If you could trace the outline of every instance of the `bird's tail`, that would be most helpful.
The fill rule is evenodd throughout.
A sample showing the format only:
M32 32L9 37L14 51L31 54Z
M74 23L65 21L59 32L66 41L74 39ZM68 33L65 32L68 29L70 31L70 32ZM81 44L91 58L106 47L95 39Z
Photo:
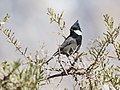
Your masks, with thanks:
M58 51L56 52L52 55L53 56L49 58L46 62L47 63L56 56L58 55Z
M53 56L47 60L46 63L47 63L52 59L55 57Z

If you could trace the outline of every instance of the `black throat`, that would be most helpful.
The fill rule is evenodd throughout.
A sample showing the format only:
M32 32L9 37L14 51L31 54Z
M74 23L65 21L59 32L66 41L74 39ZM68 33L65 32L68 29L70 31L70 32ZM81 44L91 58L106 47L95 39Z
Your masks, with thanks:
M75 32L71 31L70 34L71 37L75 39L76 39L77 44L80 45L82 41L82 35L77 35Z

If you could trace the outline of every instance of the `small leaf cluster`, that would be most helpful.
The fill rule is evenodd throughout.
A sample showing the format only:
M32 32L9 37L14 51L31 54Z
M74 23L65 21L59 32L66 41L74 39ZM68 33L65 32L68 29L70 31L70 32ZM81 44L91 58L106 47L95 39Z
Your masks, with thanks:
M43 64L43 58L40 57L40 55L39 51L36 51L36 53L33 58L30 53L29 53L27 48L23 49L22 50L22 46L21 46L19 41L16 38L14 34L15 33L11 31L13 30L5 29L4 30L4 25L10 17L8 14L4 17L4 18L0 23L0 30L3 34L4 35L5 35L8 42L13 45L16 49L16 51L18 51L20 55L22 55L24 60L22 61L21 59L11 62L13 63L8 63L8 61L3 61L0 66L0 89L3 90L38 90L40 86L44 85L45 84L44 81L44 74L43 67L42 62Z
M52 8L48 8L47 16L48 14L50 17L50 23L56 22L61 31L59 34L62 35L65 39L66 37L64 33L65 25L65 21L63 21L63 16L64 12L63 11L60 15L59 13L57 14Z

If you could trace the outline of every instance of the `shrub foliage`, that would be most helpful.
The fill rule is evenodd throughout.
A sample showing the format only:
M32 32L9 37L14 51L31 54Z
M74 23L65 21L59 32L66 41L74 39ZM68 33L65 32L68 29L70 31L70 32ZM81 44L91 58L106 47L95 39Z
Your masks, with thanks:
M120 39L119 41L120 33L120 25L119 25L115 27L114 23L114 19L107 14L103 15L105 24L107 28L106 32L103 33L103 37L95 39L91 41L87 52L81 52L81 51L75 54L70 56L70 58L64 57L62 56L64 55L60 55L54 60L55 64L56 65L51 65L50 63L51 61L47 63L45 62L49 59L45 57L48 56L44 53L42 58L41 55L40 56L42 49L43 51L43 47L39 50L40 51L36 50L36 53L33 58L30 53L29 51L28 53L28 48L23 48L20 43L16 38L13 31L4 27L4 25L8 20L10 17L7 13L6 16L0 22L0 32L6 37L8 42L12 44L19 53L19 54L23 56L24 60L24 64L20 59L12 62L13 63L8 63L8 61L5 61L1 62L0 67L0 89L5 90L37 90L42 86L47 84L45 82L54 78L58 78L59 77L62 82L63 78L67 78L63 76L66 76L72 78L75 83L74 87L72 88L75 90L102 90L105 84L106 85L110 88L108 89L112 90L114 89L119 90L120 88L120 66L118 66L114 63L111 62L120 62ZM63 20L63 16L64 12L60 13L62 14L57 14L52 8L48 8L48 13L47 13L50 17L50 23L56 22L55 23L57 24L60 29L59 34L65 38L66 38L66 36L64 32L65 28L65 21ZM110 46L111 47L113 48L112 53L113 51L112 55L110 52L111 52ZM58 85L58 87L60 83L59 81Z

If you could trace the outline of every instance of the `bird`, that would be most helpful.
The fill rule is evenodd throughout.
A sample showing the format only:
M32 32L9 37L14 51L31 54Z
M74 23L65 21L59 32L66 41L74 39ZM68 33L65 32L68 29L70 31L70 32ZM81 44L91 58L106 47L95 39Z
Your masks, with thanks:
M56 56L62 54L67 56L68 57L73 54L76 53L77 53L81 46L82 42L82 31L79 24L78 20L71 26L70 31L70 33L68 37L66 38L65 38L64 42L60 45L56 52L52 55L53 56L46 61L48 62Z

